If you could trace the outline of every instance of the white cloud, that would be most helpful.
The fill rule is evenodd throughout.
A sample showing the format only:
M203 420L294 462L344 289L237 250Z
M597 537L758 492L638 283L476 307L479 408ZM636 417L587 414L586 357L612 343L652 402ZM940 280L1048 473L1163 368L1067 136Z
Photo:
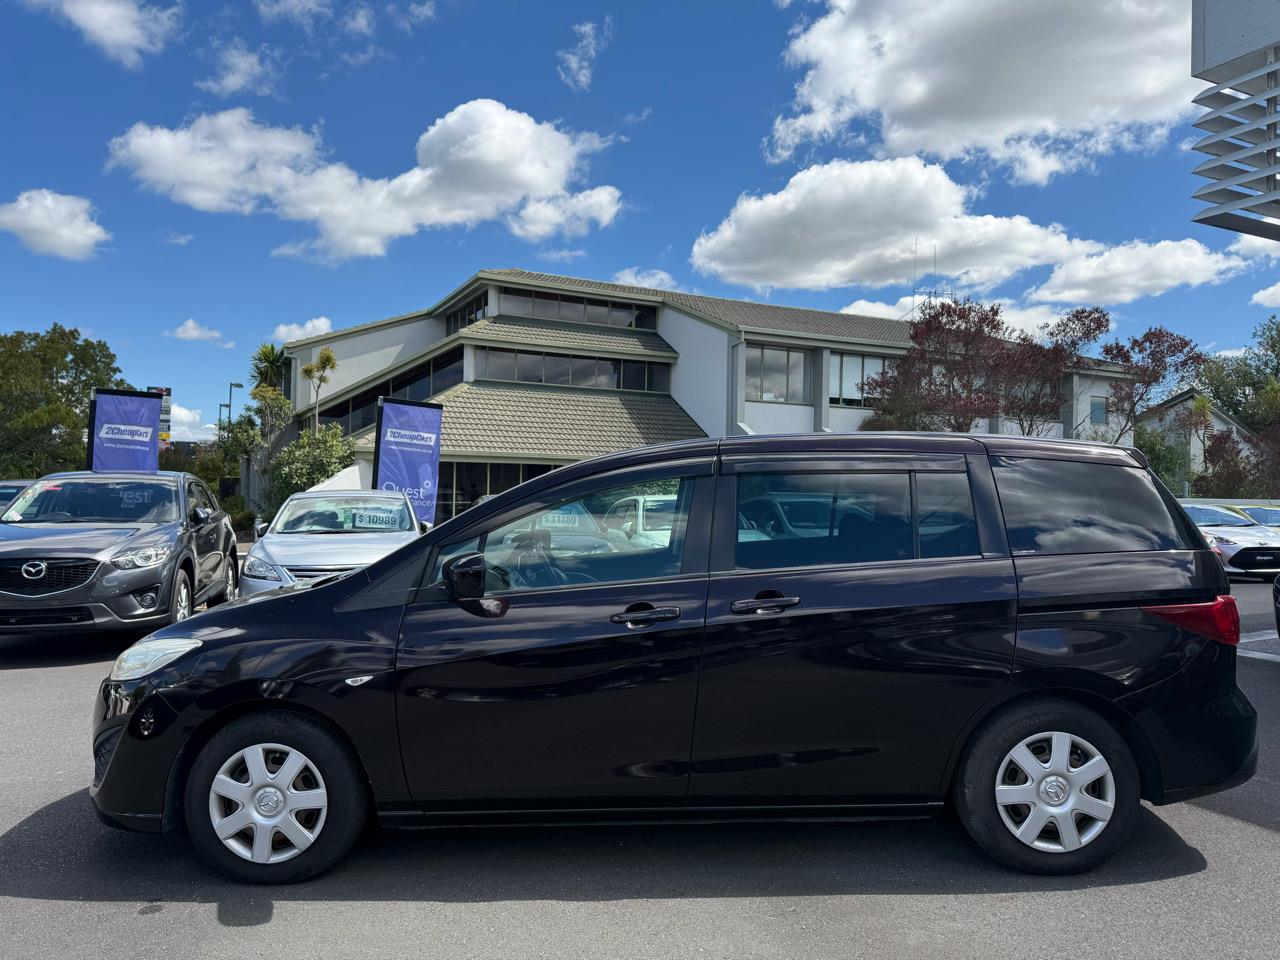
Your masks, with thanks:
M968 212L970 191L951 180L942 167L909 157L858 162L836 161L802 170L777 193L740 196L726 218L711 233L704 233L694 242L691 260L698 271L761 290L775 287L825 289L860 284L874 286L909 284L932 273L936 246L937 274L970 289L988 289L1029 267L1060 262L1068 257L1101 251L1100 244L1070 238L1059 225L1041 226L1022 216L981 215Z
M1231 358L1243 356L1249 353L1250 347L1238 347L1219 350L1215 352L1216 356Z
M435 18L436 14L436 5L434 0L427 0L427 2L409 3L403 8L394 4L388 4L385 9L389 17L396 26L408 33L412 33L415 26L419 25Z
M1239 273L1246 264L1238 257L1209 249L1197 240L1188 238L1181 240L1166 240L1153 243L1134 241L1112 247L1104 251L1070 258L1056 266L1046 283L1029 294L1031 300L1040 302L1083 303L1103 305L1128 303L1142 297L1157 296L1177 287L1219 283Z
M369 6L364 4L357 4L349 9L342 21L342 27L346 32L355 36L372 36L375 31L375 18L373 9Z
M281 343L322 335L330 332L332 328L332 321L327 316L320 316L308 320L303 323L283 323L276 326L272 334L272 339Z
M206 442L213 439L216 434L216 425L203 423L202 410L188 408L172 402L170 415L171 427L170 435L173 441L183 441Z
M682 290L680 284L666 271L655 268L646 269L637 267L627 267L615 273L612 279L614 283L635 286L668 290Z
M1250 300L1250 304L1272 308L1280 307L1280 282L1257 291L1252 296Z
M476 100L460 105L431 124L418 140L415 166L393 178L366 178L343 163L327 161L318 132L260 124L245 107L200 116L176 129L138 123L110 143L110 166L127 168L140 183L176 201L206 212L269 212L283 219L314 224L318 235L312 240L287 245L287 252L303 252L331 260L384 255L390 242L425 228L473 225L502 219L518 237L539 241L557 233L571 236L611 223L622 205L618 189L607 185L573 193L572 187L585 173L587 157L611 141L593 133L572 133L491 100Z
M1001 316L1010 327L1030 333L1038 333L1046 326L1062 318L1062 311L1044 304L1021 304L1009 299L996 300L1001 307Z
M538 251L537 256L541 259L550 261L567 263L581 258L586 256L587 251L580 248L561 248L559 249L551 249Z
M916 304L923 301L923 297L919 296L905 295L892 304L864 299L857 300L841 308L840 312L849 314L894 319L905 319L907 314L911 312Z
M1248 259L1273 261L1280 260L1280 242L1261 237L1241 233L1226 249L1227 253Z
M29 7L57 15L71 23L85 39L111 58L131 69L140 67L143 55L159 52L178 30L181 16L181 5L165 8L138 0L25 0Z
M217 49L218 69L216 75L195 81L197 87L221 97L245 93L267 95L272 94L276 75L278 58L270 49L264 46L255 51L248 48L242 39L236 38Z
M1185 0L1096 0L1064 6L1061 0L830 0L824 15L799 22L784 54L789 66L804 70L790 114L776 118L765 148L771 160L788 159L802 144L850 136L850 123L863 120L878 128L882 150L891 155L922 153L949 159L980 151L1011 166L1018 179L1041 184L1058 172L1077 168L1106 153L1158 144L1192 109L1190 101L1203 85L1189 76L1190 26Z
M309 30L317 19L332 16L331 0L256 0L256 6L261 18L265 21L289 20Z
M92 257L98 245L110 239L111 234L94 220L92 203L84 197L61 194L45 189L35 189L20 193L12 203L0 204L0 231L12 232L32 252L50 255L70 260L86 260Z
M235 345L234 341L223 341L221 331L203 326L192 318L188 318L176 328L170 331L165 331L163 335L186 341L206 341L225 349L233 349Z
M573 47L557 51L557 73L561 80L572 89L581 92L590 91L596 60L613 39L612 17L606 17L600 25L587 20L572 27L577 41Z
M186 233L187 234L171 233L166 238L166 242L179 246L186 246L194 240L194 234Z

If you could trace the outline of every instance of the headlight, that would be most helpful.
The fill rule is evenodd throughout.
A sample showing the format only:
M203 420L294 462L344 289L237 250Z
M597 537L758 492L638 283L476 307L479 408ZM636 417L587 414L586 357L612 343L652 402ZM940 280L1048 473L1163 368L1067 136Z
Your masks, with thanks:
M117 568L126 570L153 567L162 563L171 555L172 547L167 544L152 544L146 546L134 548L116 555L111 561Z
M1211 535L1211 541L1216 544L1221 545L1236 545L1235 541L1229 539L1218 535Z
M255 579L280 581L280 576L272 566L256 556L249 555L243 563L242 572L243 576Z
M114 664L110 675L112 680L132 680L141 678L167 665L187 653L201 646L201 640L186 638L145 639L131 646L119 655Z

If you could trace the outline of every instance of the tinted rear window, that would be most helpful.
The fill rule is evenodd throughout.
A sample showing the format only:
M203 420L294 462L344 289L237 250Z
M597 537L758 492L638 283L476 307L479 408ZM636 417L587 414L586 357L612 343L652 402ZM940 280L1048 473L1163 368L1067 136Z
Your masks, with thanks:
M1014 555L1097 553L1186 549L1191 548L1151 477L1144 469L1116 465L1045 459L992 457L992 462L1011 549Z

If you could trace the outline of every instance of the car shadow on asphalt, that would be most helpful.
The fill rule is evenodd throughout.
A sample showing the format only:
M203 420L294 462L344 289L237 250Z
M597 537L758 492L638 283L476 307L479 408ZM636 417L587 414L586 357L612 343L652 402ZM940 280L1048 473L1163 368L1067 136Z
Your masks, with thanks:
M0 635L0 670L71 666L97 662L109 662L142 635L137 632L83 632L59 631L41 635Z
M199 867L185 834L153 835L129 834L101 825L94 816L85 790L41 808L0 837L0 897L79 902L136 902L142 915L160 912L166 903L216 903L219 922L227 926L251 926L271 921L275 902L377 901L447 903L549 900L576 902L693 898L842 895L954 895L1050 891L1147 883L1196 873L1206 868L1206 858L1146 807L1141 810L1131 840L1112 861L1090 874L1068 877L1042 877L1009 872L985 858L951 818L908 821L708 824L407 830L371 830L344 861L323 877L292 886L254 887L224 881Z

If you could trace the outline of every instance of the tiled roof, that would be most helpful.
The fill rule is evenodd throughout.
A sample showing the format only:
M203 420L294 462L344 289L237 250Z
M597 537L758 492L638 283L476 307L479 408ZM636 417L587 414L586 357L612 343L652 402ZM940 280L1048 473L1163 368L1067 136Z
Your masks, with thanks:
M663 354L675 357L677 352L661 337L653 331L589 326L543 319L508 317L485 318L461 330L464 338L508 343L529 344L553 350L557 349L612 354Z
M441 452L445 457L463 455L491 455L554 460L582 459L636 447L707 436L676 401L664 394L477 381L459 384L431 398L443 405ZM359 446L372 447L372 428L355 437Z
M516 283L540 284L580 290L584 293L660 299L676 309L684 308L739 329L766 331L805 336L859 340L905 346L909 344L909 325L906 321L863 315L817 310L706 296L676 291L642 287L514 269L488 269L481 271L483 275Z

